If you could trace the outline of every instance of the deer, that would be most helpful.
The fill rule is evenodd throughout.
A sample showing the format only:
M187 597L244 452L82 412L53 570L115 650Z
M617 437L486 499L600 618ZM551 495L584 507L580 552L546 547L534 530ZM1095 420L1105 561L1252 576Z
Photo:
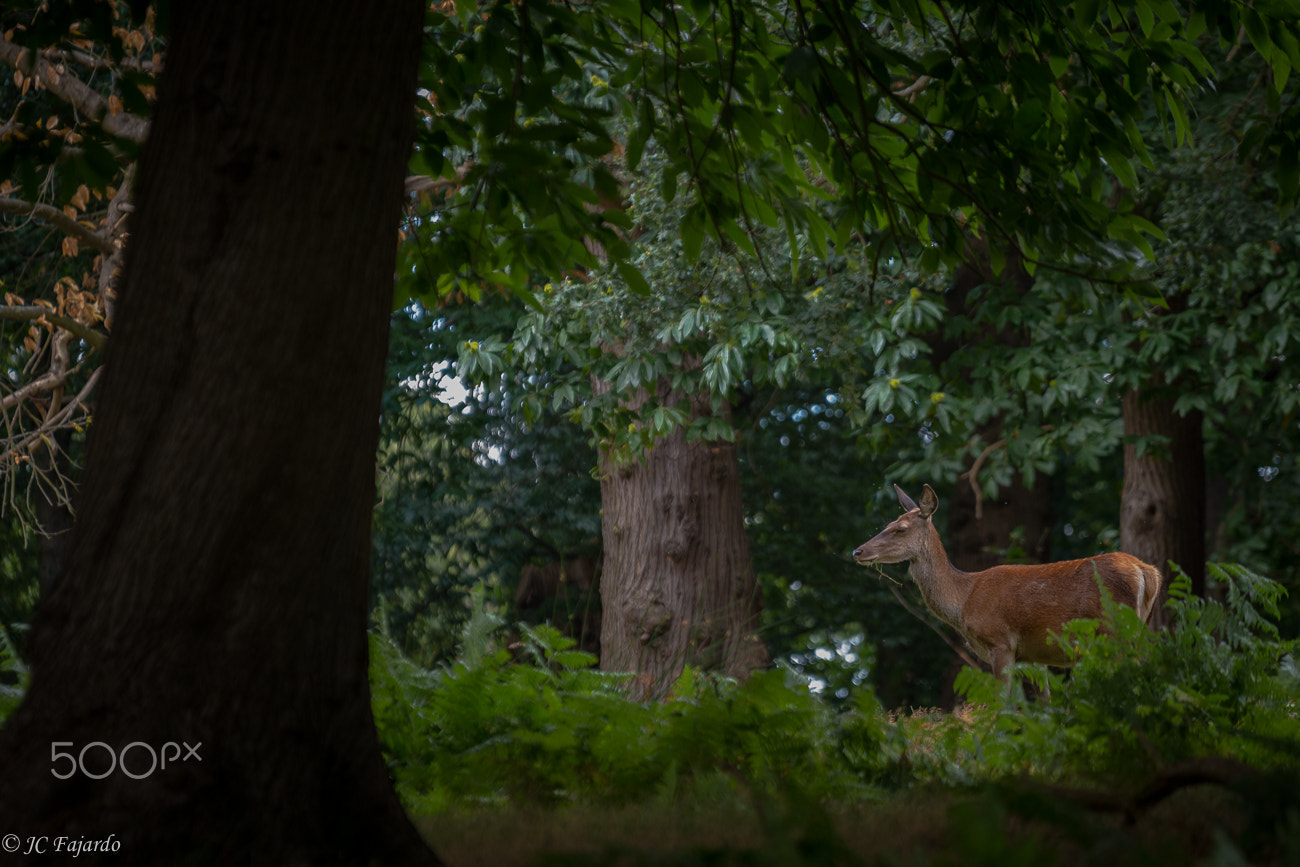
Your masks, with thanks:
M1082 618L1099 619L1103 615L1098 578L1115 602L1130 607L1148 624L1162 584L1160 570L1125 553L1103 553L1088 558L1037 565L1001 565L977 572L964 572L952 567L932 520L939 499L926 483L919 506L897 485L893 485L905 513L852 553L858 565L910 562L909 572L933 614L959 632L975 652L1010 689L1009 666L1017 662L1039 663L1059 667L1071 667L1074 659L1062 643L1048 639L1069 621Z

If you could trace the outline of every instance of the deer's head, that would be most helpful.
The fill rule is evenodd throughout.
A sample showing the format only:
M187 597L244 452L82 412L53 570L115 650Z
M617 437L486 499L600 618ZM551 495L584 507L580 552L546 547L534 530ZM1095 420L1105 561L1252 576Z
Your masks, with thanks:
M873 562L884 563L896 563L916 559L928 546L932 532L931 518L938 505L937 497L931 487L926 483L919 507L898 485L894 487L904 511L903 515L889 524L876 536L853 551L854 560L862 566Z

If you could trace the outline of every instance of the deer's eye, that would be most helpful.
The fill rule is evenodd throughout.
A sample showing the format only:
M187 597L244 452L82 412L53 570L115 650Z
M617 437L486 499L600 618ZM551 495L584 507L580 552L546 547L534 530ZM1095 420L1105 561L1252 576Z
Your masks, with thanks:
M906 526L897 526L894 531L896 533L904 533L908 530Z

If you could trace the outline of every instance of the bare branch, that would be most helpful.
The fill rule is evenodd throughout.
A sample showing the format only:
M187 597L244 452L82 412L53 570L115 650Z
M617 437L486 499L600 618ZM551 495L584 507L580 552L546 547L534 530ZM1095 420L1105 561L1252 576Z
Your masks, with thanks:
M31 306L0 306L0 319L27 321L43 318L50 323L71 333L75 336L86 341L93 348L102 352L108 339L106 335L89 327L74 319L56 314L44 307L33 305Z
M925 89L932 80L931 76L925 75L921 75L912 83L904 87L900 87L894 90L895 94L906 99L910 102L915 101L915 96Z
M0 211L21 215L30 215L45 221L66 234L75 238L83 244L106 254L111 254L114 249L110 241L100 233L72 218L59 209L49 205L5 197L0 199Z
M140 58L125 58L119 62L115 62L108 59L94 55L88 52L77 50L47 49L42 52L42 56L53 63L66 62L74 62L81 66L93 70L114 70L120 68L127 68L151 73L155 71L156 65L154 61L146 61Z
M88 397L99 381L103 370L102 366L94 370L77 396L66 403L58 413L51 416L37 428L27 433L16 436L10 436L4 444L5 452L0 453L0 475L17 461L22 454L35 454L42 446L49 446L48 435L69 423L79 409L85 410Z
M11 409L33 395L59 386L65 381L67 374L65 373L52 373L41 377L16 390L0 400L0 409L7 410Z
M107 102L93 89L68 71L66 67L61 71L43 57L31 58L31 51L0 37L0 60L26 75L28 69L48 91L91 119L98 122L108 134L143 145L150 125L148 120L128 112L110 113Z

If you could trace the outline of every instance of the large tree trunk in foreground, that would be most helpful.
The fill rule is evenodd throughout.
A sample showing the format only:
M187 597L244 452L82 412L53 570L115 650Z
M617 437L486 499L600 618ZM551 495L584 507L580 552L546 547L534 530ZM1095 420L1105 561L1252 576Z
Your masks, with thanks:
M1202 417L1198 410L1181 417L1173 411L1174 399L1170 397L1147 398L1141 390L1133 389L1123 399L1124 436L1167 436L1167 447L1148 450L1139 458L1132 443L1124 445L1124 481L1121 509L1121 550L1157 567L1165 580L1150 622L1154 627L1168 626L1164 605L1172 577L1168 564L1171 559L1187 573L1197 596L1205 593L1205 517L1206 501Z
M606 671L633 672L632 693L638 700L664 696L685 665L743 678L767 661L766 651L757 635L761 611L761 594L751 564L743 517L736 446L727 442L688 442L680 431L656 441L640 462L618 463L607 454L601 455L602 525L603 540L601 666Z
M25 702L0 735L0 812L7 832L119 841L116 853L81 856L112 863L437 864L403 814L387 776L369 708L366 618L369 534L380 399L402 183L409 148L423 5L415 0L356 7L247 1L173 5L173 34L156 118L141 166L132 241L75 524L63 571L37 613L29 647L34 678ZM170 755L168 743L198 745L201 761ZM65 780L71 758L52 760L52 750L82 757L84 765ZM150 747L171 760L150 773ZM100 776L129 744L116 771Z

